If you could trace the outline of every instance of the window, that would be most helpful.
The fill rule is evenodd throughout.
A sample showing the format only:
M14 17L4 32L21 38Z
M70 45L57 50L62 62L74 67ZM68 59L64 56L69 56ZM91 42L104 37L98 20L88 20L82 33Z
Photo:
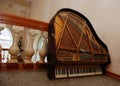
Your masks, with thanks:
M1 31L0 38L0 43L2 47L2 49L3 49L1 53L2 53L2 63L6 63L10 58L10 54L9 54L8 50L12 44L13 40L12 34L11 33L9 29L7 28L3 28L5 29Z
M3 49L4 48L10 48L10 46L11 46L13 41L11 32L10 31L8 28L3 28L5 29L1 31L0 38L0 43Z

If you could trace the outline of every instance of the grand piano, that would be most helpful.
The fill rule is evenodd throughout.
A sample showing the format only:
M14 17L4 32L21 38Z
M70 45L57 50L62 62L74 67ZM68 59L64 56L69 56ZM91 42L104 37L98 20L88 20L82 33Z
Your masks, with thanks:
M88 19L85 16L78 12L74 10L66 8L63 9L59 10L51 20L49 24L48 31L48 41L47 60L48 61L47 66L48 70L47 68L48 73L47 74L49 79L61 78L76 77L84 76L99 75L103 74L106 66L109 62L110 64L110 59L108 49L106 45L103 42L98 36L95 31L92 25Z

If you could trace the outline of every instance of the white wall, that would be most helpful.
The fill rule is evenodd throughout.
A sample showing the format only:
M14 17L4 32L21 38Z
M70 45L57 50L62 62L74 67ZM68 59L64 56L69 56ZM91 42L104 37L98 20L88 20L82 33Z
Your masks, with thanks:
M119 67L120 59L120 40L119 36L120 32L120 23L119 25L120 17L120 0L33 0L32 4L31 17L32 18L43 21L49 22L49 21L58 10L62 8L71 8L75 10L80 12L88 18L92 24L98 35L101 39L102 40L106 43L109 49L111 59L111 63L107 70L111 71L112 72L120 75L120 65Z
M12 14L26 17L29 17L30 12L31 8L31 2L28 0L0 0L0 12L3 12Z

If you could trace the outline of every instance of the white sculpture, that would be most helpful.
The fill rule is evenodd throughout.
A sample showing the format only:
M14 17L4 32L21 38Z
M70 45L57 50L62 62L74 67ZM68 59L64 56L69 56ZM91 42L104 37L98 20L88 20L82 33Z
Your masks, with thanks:
M17 26L13 26L12 30L13 28L13 43L11 47L9 48L9 52L11 56L11 58L9 62L10 63L18 63L17 58L17 54L19 53L19 49L18 45L19 33L25 28L23 27Z
M29 33L30 36L28 46L26 50L25 51L26 59L23 61L26 63L32 63L31 59L34 54L35 50L34 52L33 45L34 38L37 34L37 32L33 30L30 30Z
M45 61L45 57L47 53L47 43L48 33L46 32L42 32L43 42L42 48L41 48L39 52L40 58L39 64L40 63L45 63L44 59Z

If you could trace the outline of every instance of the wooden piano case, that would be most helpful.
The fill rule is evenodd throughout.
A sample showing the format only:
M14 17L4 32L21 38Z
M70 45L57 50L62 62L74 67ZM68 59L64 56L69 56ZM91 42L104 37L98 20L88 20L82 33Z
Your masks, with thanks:
M69 9L65 8L67 9L62 9L56 13L54 17L51 20L49 24L48 31L48 49L47 53L48 69L48 77L49 79L60 78L74 77L81 76L96 75L103 74L104 69L106 64L107 64L110 62L109 53L106 45L100 40L92 26L88 19L83 15L75 10Z

